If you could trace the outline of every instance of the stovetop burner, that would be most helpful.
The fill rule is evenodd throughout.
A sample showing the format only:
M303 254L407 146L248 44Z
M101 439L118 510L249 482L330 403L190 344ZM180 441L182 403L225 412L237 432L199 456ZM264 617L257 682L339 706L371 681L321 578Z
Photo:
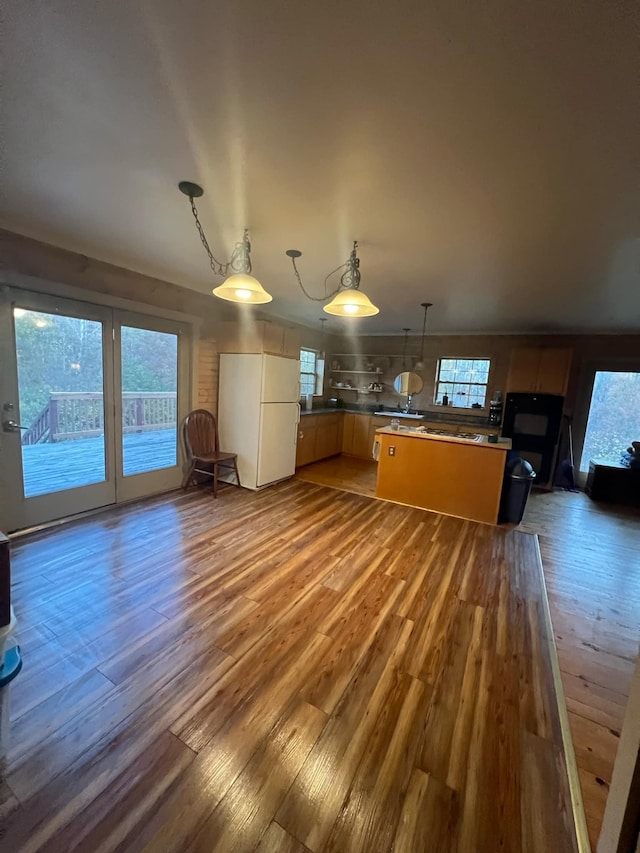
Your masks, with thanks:
M433 428L426 428L425 432L429 434L448 437L454 439L463 439L469 441L480 441L482 437L481 435L472 433L455 433L449 430L445 430Z

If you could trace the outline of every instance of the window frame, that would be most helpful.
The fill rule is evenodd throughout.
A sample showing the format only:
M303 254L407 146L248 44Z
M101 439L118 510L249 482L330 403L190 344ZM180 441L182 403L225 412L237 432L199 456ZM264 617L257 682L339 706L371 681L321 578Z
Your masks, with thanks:
M303 390L303 381L305 377L313 377L314 385L313 396L322 396L323 392L325 356L322 351L310 347L300 346L300 394L302 399L306 394ZM303 370L303 361L302 352L311 353L314 357L313 363L314 367L314 371Z
M434 405L441 405L441 401L445 391L440 392L440 386L444 385L448 386L461 385L467 386L468 392L472 388L484 389L484 400L479 409L474 409L471 403L468 405L460 405L456 404L452 392L449 396L449 407L475 411L484 411L488 408L487 399L489 392L489 382L491 371L491 359L487 357L473 356L443 356L437 359L436 372L434 386ZM441 380L442 364L447 361L460 362L464 361L479 362L487 362L486 381L481 382ZM457 368L452 372L456 373Z

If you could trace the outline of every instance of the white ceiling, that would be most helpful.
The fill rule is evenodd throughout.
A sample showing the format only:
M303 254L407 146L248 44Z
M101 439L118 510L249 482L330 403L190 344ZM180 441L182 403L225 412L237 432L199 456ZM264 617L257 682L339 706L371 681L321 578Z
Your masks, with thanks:
M363 289L381 309L378 317L358 321L362 333L422 329L421 301L430 300L429 331L640 330L640 4L631 0L439 1L251 0L6 0L4 4L4 65L1 223L8 228L206 292L213 285L186 199L175 187L184 178L205 186L200 215L215 253L227 257L246 224L252 232L254 273L275 297L269 311L317 326L322 305L307 301L297 288L285 249L295 247L304 253L299 265L307 287L320 295L325 274L347 258L353 239L359 239Z

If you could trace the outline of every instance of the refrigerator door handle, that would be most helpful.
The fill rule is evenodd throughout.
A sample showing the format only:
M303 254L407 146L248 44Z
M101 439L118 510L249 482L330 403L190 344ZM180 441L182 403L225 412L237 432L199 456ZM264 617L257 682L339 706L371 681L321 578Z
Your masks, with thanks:
M297 404L297 415L296 426L300 423L301 417L301 406L299 402Z

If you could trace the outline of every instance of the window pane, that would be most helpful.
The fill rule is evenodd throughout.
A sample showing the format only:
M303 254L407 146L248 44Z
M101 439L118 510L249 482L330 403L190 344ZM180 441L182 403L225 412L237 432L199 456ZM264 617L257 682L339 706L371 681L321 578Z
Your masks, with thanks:
M474 403L485 406L490 363L490 359L472 359L466 358L456 359L448 358L440 360L439 365L435 402L441 405L442 397L446 392L449 398L449 404L458 407L470 408Z
M321 394L324 372L324 359L319 358L320 353L314 350L300 349L300 392L301 396Z
M26 498L105 481L104 409L103 391L102 326L100 322L15 308L14 313L18 372L20 420L28 429L22 433L23 485Z
M177 335L138 328L122 326L121 330L122 352L122 417L123 439L123 474L129 475L171 467L177 464L177 422L176 413L177 391Z
M640 440L640 373L599 371L595 375L592 397L580 466L580 471L588 471L590 460L598 458L607 461L619 462L622 452L635 440Z

